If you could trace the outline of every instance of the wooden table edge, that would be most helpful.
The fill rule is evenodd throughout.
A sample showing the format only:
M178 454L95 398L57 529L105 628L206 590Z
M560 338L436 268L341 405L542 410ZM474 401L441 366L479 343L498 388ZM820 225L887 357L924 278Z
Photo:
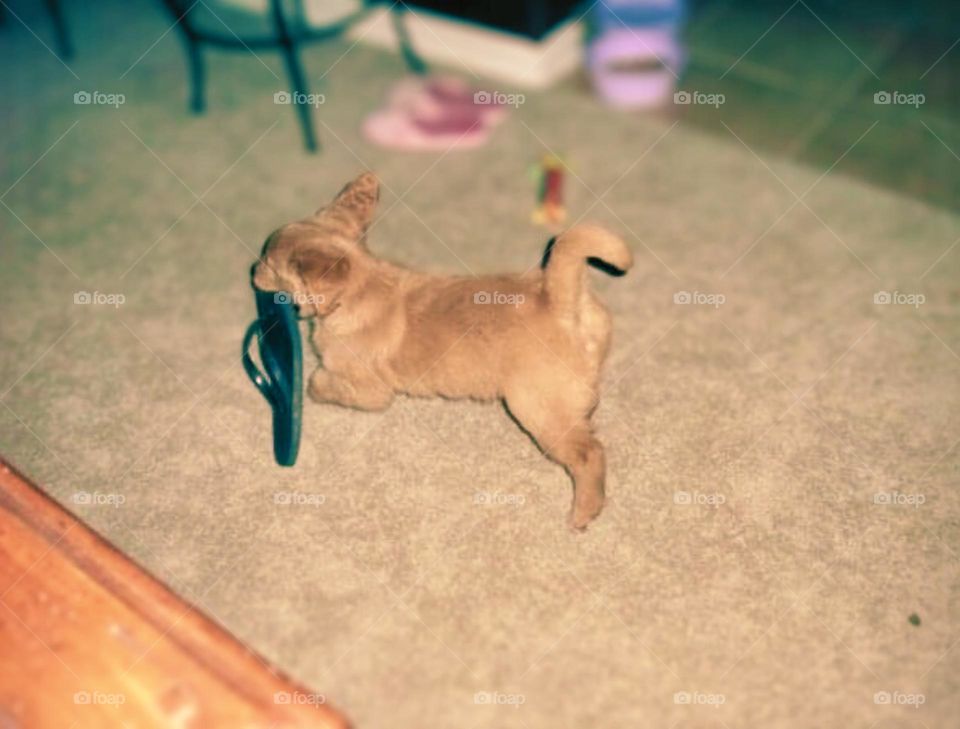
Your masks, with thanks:
M145 621L151 624L207 673L217 678L233 692L255 705L259 705L281 720L280 726L349 729L349 721L335 709L326 703L277 705L273 695L278 692L307 695L318 695L288 677L193 605L183 599L41 490L0 456L0 508L21 521L41 537L46 543Z

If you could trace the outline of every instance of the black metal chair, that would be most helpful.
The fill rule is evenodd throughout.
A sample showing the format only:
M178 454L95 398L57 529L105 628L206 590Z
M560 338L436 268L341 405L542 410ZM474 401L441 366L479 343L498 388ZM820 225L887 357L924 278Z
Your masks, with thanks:
M184 41L191 82L189 109L198 114L204 112L206 76L202 48L204 44L227 49L247 51L261 49L281 51L291 86L292 105L299 120L307 151L314 152L318 147L309 105L303 102L309 95L307 84L298 53L299 45L327 40L340 36L378 4L365 0L358 10L327 26L317 27L308 26L299 0L295 4L294 12L289 13L284 9L284 0L270 0L266 13L260 19L254 14L243 12L244 21L260 20L260 26L249 36L241 37L222 18L220 13L214 13L205 3L192 0L162 0L174 18ZM412 48L403 17L407 11L403 3L393 2L389 8L400 45L400 51L408 68L414 73L425 74L426 66ZM205 27L198 16L205 13L211 16L224 27L225 33L210 29L209 17ZM229 15L234 11L224 7L221 13Z

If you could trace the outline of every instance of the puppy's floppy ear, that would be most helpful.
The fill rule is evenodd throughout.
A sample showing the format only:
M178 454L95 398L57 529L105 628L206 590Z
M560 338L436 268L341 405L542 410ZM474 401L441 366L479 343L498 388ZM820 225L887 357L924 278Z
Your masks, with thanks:
M357 238L364 234L372 221L379 198L379 182L376 176L371 172L365 172L344 187L334 200L331 205L318 211L317 216L322 215L328 219L333 218L340 222Z
M343 287L349 276L351 265L348 257L334 250L325 250L321 247L299 251L292 259L293 266L303 282L305 293L309 296L305 301L313 306L317 314L322 315L329 313L336 305Z

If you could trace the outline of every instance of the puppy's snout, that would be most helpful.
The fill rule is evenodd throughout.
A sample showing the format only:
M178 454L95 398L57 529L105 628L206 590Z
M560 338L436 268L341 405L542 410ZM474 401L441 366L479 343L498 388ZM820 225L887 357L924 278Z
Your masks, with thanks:
M251 266L251 278L254 286L259 289L264 290L271 290L275 278L275 274L264 260L259 259Z

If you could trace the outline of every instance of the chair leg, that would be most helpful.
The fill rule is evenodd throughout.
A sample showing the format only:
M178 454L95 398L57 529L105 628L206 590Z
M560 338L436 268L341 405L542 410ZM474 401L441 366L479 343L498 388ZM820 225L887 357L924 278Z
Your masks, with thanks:
M294 94L293 102L299 121L304 139L304 145L309 152L317 152L318 144L314 131L310 105L306 103L308 92L303 72L295 46L291 43L284 43L281 47L283 56Z
M194 5L187 6L180 0L162 0L174 21L185 47L191 89L188 106L193 113L200 114L205 110L205 68L201 50L201 40L192 26L189 14Z
M391 7L390 12L400 48L400 52L407 66L413 74L426 75L428 68L426 64L415 51L411 42L406 22L407 9L404 3L400 2Z
M204 61L200 41L188 33L185 38L188 62L191 79L191 89L190 108L193 113L200 114L206 110L205 98L205 87L206 77Z
M55 35L58 54L62 60L68 60L73 57L73 48L62 12L59 0L46 0L47 9L51 17Z
M306 149L310 152L316 152L318 148L317 140L314 132L311 108L306 102L308 94L306 81L297 51L296 44L289 32L283 13L280 0L271 0L271 7L274 23L285 64L294 94L292 101L301 127Z

